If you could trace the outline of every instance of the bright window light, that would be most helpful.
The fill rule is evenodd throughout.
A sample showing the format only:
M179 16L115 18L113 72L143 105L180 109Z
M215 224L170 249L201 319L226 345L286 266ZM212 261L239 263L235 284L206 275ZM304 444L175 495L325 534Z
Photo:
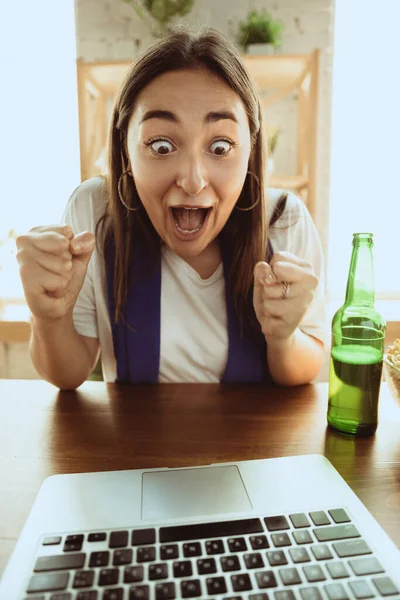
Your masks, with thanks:
M26 232L33 226L59 223L66 202L73 190L80 183L79 152L74 5L73 0L37 0L33 2L26 0L7 2L2 9L0 29L1 46L0 51L1 81L0 108L1 153L0 230L0 267L0 297L11 298L22 297L22 287L19 281L18 268L15 256L10 256L11 242L4 243L11 228L18 233Z
M368 0L336 0L333 89L332 154L328 263L328 289L332 297L344 296L353 232L372 232L374 236L375 285L378 299L400 299L400 276L398 242L400 231L400 193L398 183L398 176L400 168L400 80L398 38L398 28L400 20L400 3L396 0L382 0L378 3Z

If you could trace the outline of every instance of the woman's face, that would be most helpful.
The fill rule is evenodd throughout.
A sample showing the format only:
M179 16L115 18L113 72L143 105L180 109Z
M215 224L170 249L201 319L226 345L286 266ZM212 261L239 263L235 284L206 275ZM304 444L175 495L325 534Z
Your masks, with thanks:
M127 143L130 166L139 196L154 227L163 241L182 258L199 256L217 236L225 224L241 192L248 168L251 147L249 124L244 104L238 95L223 81L205 69L169 72L156 78L140 94L128 127Z

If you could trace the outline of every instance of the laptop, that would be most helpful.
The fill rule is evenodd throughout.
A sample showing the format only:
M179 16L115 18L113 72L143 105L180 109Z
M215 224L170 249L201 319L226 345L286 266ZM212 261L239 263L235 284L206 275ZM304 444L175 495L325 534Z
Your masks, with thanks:
M318 454L183 468L134 470L51 476L43 483L0 583L0 600L170 600L188 598L219 600L360 600L371 598L400 599L400 552L326 458Z

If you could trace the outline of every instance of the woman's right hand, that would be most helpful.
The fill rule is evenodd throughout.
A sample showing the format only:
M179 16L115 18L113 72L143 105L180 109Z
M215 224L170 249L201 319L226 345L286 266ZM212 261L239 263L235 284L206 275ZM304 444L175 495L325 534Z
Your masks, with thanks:
M40 320L51 322L61 319L73 310L79 293L83 285L89 262L95 246L95 236L89 232L82 232L75 235L69 225L63 226L53 226L35 227L26 234L17 237L16 243L18 248L17 259L20 266L20 274L27 303L33 316Z

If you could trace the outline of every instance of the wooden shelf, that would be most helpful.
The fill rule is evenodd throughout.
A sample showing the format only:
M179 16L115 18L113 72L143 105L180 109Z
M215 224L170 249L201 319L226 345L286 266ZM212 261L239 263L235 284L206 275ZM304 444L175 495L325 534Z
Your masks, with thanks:
M303 55L283 55L257 56L244 56L243 60L250 74L261 90L276 89L286 88L290 89L297 85L302 79L310 61L310 54Z
M16 304L5 304L0 310L0 343L26 343L29 341L31 328L29 320L30 314L28 307L24 302Z
M275 188L280 188L299 192L308 186L309 182L307 178L303 176L283 176L275 175L269 177L268 182L268 186Z
M319 50L315 50L311 53L294 55L242 56L243 60L258 90L264 114L267 115L269 106L278 102L288 94L295 91L297 96L297 166L294 174L272 176L269 180L269 185L295 191L301 196L313 217L315 216L315 206L317 143L319 59ZM101 158L104 154L111 108L118 90L129 68L131 61L91 63L77 61L79 105L80 148L81 162L81 179L85 180L102 172Z

